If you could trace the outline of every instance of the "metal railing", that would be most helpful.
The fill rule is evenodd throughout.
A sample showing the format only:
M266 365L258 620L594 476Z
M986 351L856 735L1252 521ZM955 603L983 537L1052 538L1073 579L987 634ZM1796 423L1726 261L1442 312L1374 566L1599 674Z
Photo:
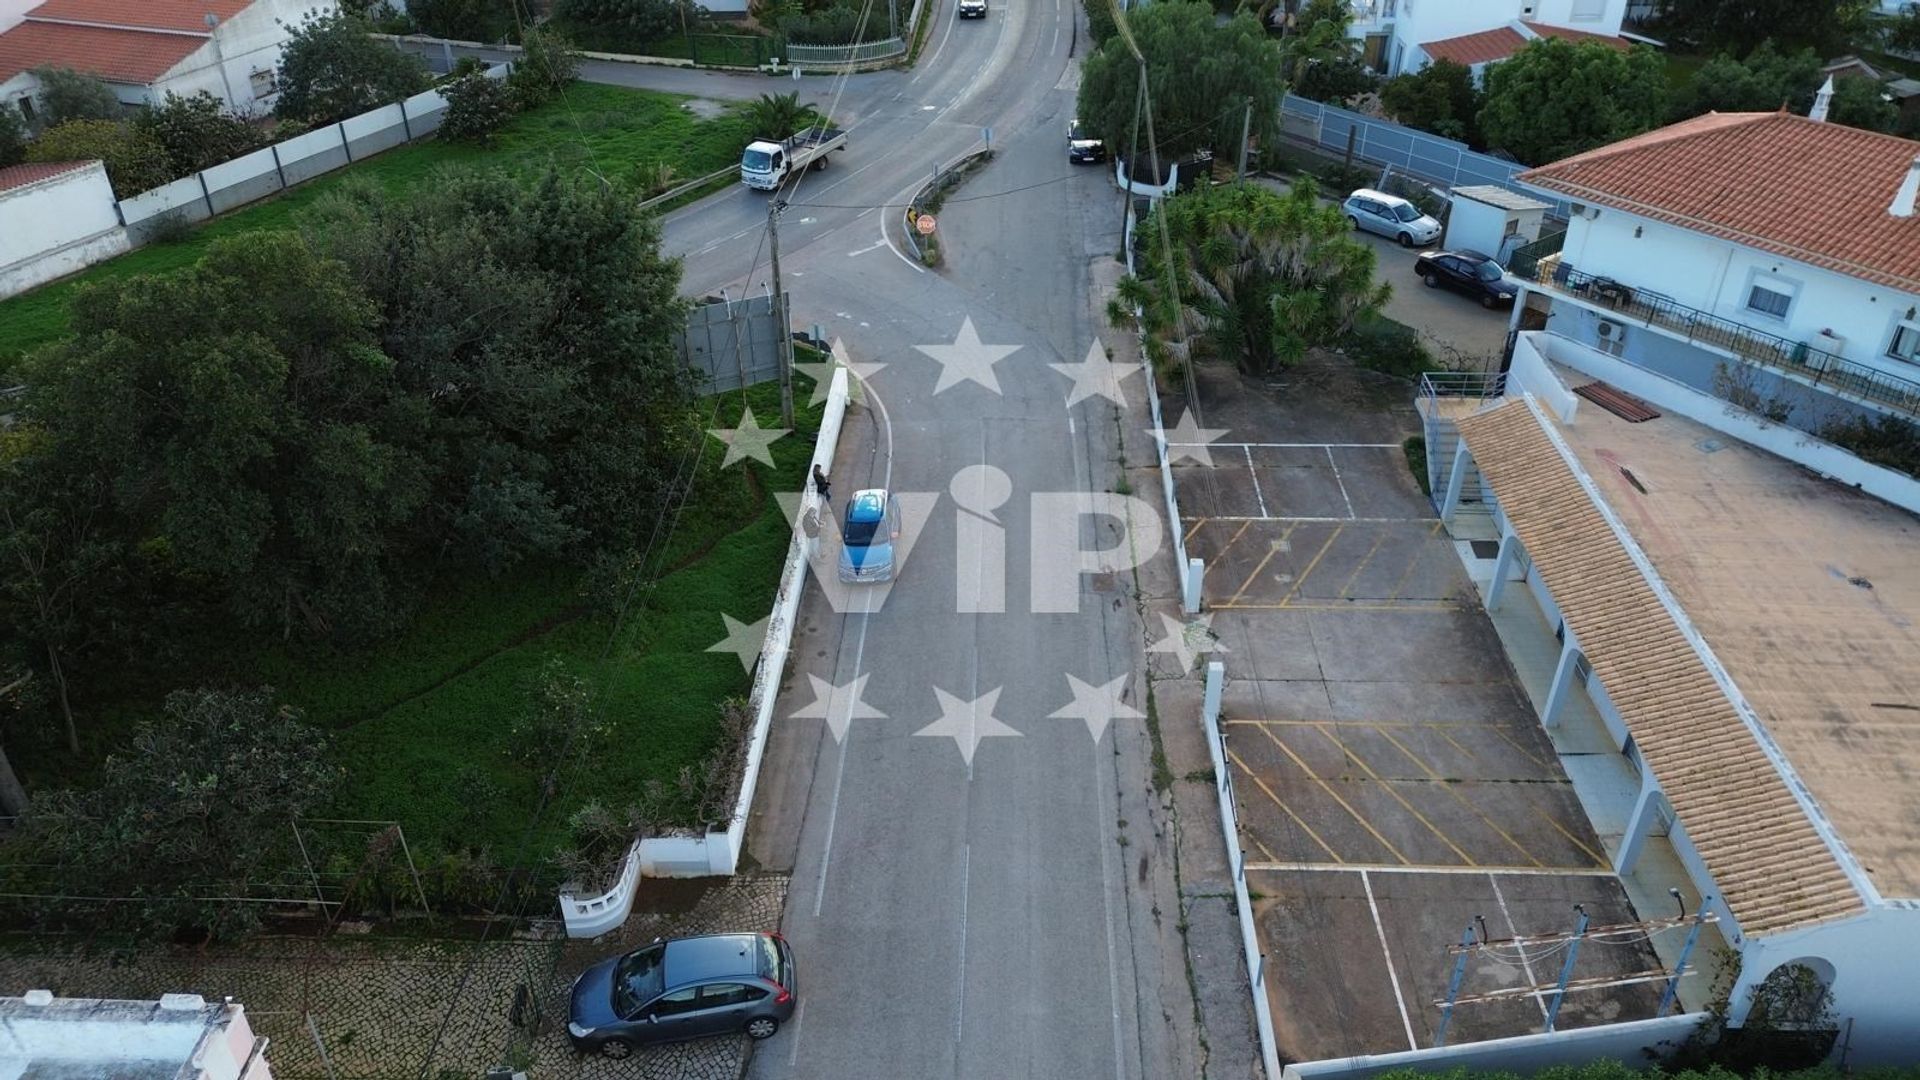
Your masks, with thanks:
M862 63L905 55L908 46L903 38L895 37L880 41L849 45L820 46L788 43L786 49L788 64L806 66Z
M1509 268L1516 276L1603 308L1621 318L1670 331L1692 342L1716 347L1773 370L1792 374L1816 386L1842 391L1911 416L1920 416L1920 383L1845 358L1811 344L1782 337L1677 302L1662 294L1604 276L1585 272L1548 255L1526 255L1523 247L1510 259Z
M1508 267L1515 275L1531 280L1535 279L1540 259L1561 252L1568 230L1562 229L1515 249L1509 257Z

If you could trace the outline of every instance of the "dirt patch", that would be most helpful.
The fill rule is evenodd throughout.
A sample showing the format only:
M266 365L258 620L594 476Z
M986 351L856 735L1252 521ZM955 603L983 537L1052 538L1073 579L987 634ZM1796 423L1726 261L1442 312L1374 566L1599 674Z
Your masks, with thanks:
M713 120L725 115L728 110L728 105L723 102L707 99L695 98L682 103L682 109L703 120Z

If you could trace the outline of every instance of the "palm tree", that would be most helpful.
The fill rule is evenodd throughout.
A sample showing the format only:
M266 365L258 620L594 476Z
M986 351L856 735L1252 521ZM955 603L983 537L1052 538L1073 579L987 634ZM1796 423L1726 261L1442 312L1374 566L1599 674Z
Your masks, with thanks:
M782 139L807 126L811 119L811 109L800 104L798 91L781 95L765 94L747 106L746 113L756 137Z

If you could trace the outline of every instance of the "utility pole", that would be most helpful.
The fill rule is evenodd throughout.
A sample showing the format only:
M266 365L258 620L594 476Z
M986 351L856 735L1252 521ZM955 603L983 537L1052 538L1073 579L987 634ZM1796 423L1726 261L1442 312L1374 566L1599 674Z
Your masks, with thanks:
M1236 175L1236 181L1244 181L1246 174L1250 128L1251 110L1253 101L1251 97L1246 99L1243 115L1243 124L1240 138L1238 164Z
M786 203L776 197L769 202L768 222L772 280L772 305L778 332L776 345L779 365L783 425L791 430L794 426L794 410L791 378L792 348L790 328L786 314L786 305L780 277L777 226L778 214L786 208Z

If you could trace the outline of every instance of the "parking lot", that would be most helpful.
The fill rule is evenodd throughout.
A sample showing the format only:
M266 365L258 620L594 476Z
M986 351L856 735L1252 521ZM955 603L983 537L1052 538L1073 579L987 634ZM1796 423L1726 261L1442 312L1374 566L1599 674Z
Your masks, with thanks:
M1191 554L1206 560L1205 597L1228 676L1222 711L1275 1023L1283 1057L1306 1060L1432 1046L1455 960L1448 950L1470 925L1491 940L1572 931L1580 903L1595 926L1634 921L1634 914L1505 656L1453 548L1408 467L1400 440L1417 429L1406 401L1344 384L1339 369L1292 371L1285 392L1274 396L1247 386L1206 421L1230 432L1208 446L1212 465L1184 460L1176 469L1182 527ZM1460 989L1463 996L1554 981L1569 951L1563 943L1481 949L1470 957ZM1459 1006L1447 1034L1450 1043L1540 1031L1548 1002L1539 995ZM1660 994L1657 982L1570 994L1557 1016L1560 1028L1652 1016ZM1644 939L1586 944L1578 950L1573 977L1582 979L1652 970L1658 963Z

